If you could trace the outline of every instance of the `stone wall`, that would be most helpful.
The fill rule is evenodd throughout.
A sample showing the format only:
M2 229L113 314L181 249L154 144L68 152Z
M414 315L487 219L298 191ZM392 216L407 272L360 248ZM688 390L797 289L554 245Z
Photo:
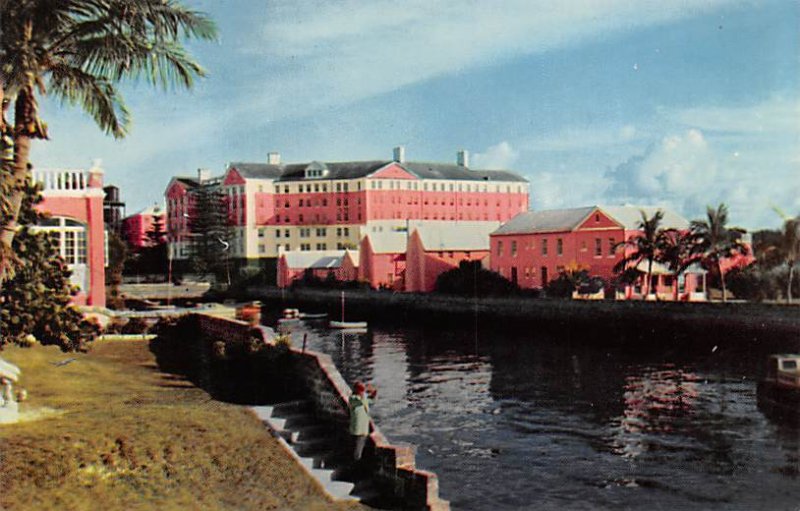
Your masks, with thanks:
M311 401L319 418L339 425L342 435L346 437L349 414L347 402L351 392L349 387L328 355L294 348L283 350L273 345L271 331L262 327L254 327L244 322L200 314L196 314L199 336L208 344L224 340L227 351L247 357L248 351L253 351L250 357L258 360L265 385L284 387L302 388L304 397ZM415 468L415 448L410 445L392 445L373 423L370 436L365 451L365 461L384 491L403 501L409 509L440 511L449 510L449 503L439 498L437 474Z

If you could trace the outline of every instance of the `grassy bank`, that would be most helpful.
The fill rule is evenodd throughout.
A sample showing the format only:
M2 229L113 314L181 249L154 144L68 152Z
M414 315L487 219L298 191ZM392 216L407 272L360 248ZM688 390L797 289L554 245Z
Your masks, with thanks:
M23 411L30 421L0 427L0 509L120 510L145 509L173 510L199 509L280 510L366 509L356 504L328 502L320 487L301 470L257 420L243 408L211 400L207 394L182 379L159 371L145 341L100 341L89 354L64 354L54 348L6 349L1 356L21 367L29 399ZM75 359L64 365L53 365L70 359Z

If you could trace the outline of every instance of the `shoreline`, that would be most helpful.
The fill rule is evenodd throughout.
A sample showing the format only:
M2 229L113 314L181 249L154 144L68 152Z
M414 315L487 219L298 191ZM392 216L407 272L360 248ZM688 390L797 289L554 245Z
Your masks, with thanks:
M587 342L635 342L654 337L701 344L705 342L716 343L721 337L736 342L772 343L800 351L800 310L795 306L741 302L694 302L588 301L515 297L474 298L448 295L395 293L381 291L345 290L346 319L387 323L414 321L422 323L448 322L467 326L476 324L483 328L512 329L528 328L568 331L578 337L584 337ZM245 297L262 301L268 312L277 312L287 307L298 307L309 312L327 311L332 319L338 319L341 313L340 291L313 289L282 290L277 288L249 288Z

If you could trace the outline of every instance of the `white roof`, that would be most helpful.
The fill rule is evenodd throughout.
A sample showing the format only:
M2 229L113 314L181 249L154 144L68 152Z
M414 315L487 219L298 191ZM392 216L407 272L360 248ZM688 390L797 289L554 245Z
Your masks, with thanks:
M623 226L627 230L637 230L642 219L641 213L644 212L649 219L659 210L663 212L663 218L660 224L660 228L689 229L689 222L682 216L666 207L650 206L638 206L626 205L624 206L597 206L600 210L606 213Z
M345 254L349 251L353 262L357 265L359 258L358 251L347 250L306 251L298 251L282 251L280 255L285 257L288 267L294 268L324 269L328 268L332 269L341 267Z
M423 245L427 251L456 250L489 250L490 244L489 234L499 228L500 222L448 222L435 225L422 226L415 229L419 234Z
M164 206L159 204L155 204L151 206L143 209L125 218L130 218L135 216L142 215L160 216L165 214L166 210Z
M425 248L432 251L443 250L489 250L489 234L500 226L500 222L494 221L467 221L421 220L419 221L402 221L394 223L377 222L373 225L368 223L366 234L369 238L374 253L382 254L391 253L405 253L408 239L414 231L418 232Z

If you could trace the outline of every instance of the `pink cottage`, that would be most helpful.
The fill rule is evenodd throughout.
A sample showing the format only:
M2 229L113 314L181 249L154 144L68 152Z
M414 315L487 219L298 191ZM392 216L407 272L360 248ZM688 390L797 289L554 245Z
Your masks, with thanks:
M42 169L33 169L33 180L41 185L43 200L36 208L50 214L50 218L36 229L55 233L59 251L72 273L70 281L80 289L72 302L78 305L105 306L105 255L106 243L103 216L103 172L96 163L90 170Z

